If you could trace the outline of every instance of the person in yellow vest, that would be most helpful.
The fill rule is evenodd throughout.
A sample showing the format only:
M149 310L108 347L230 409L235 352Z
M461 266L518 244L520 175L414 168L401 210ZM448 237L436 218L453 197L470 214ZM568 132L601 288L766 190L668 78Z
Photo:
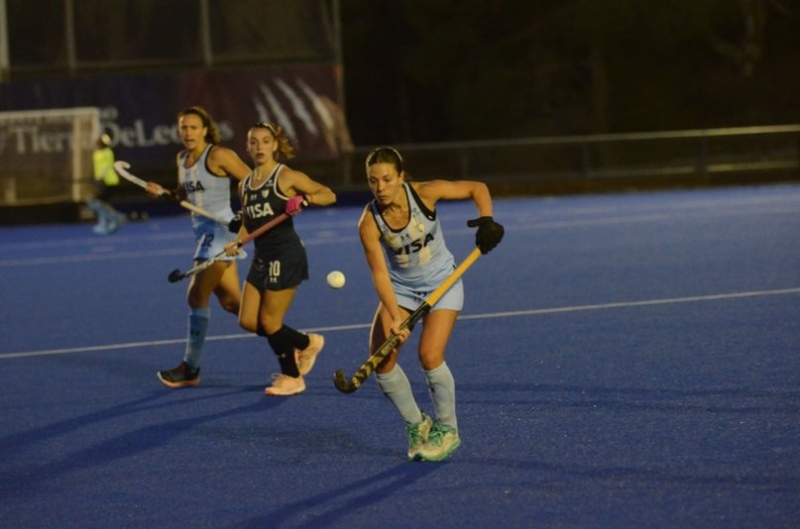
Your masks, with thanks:
M87 206L95 212L97 219L97 223L92 230L99 235L106 235L116 232L125 221L125 216L110 204L115 189L119 184L119 177L114 169L115 156L111 146L111 139L106 133L98 138L93 156L94 173L95 197L87 201Z

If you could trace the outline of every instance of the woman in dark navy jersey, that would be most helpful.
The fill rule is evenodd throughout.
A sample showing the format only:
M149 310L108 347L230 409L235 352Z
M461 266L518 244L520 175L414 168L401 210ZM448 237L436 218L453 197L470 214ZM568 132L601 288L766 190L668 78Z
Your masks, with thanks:
M318 334L305 334L291 328L283 321L301 282L308 279L308 263L305 249L290 217L256 238L254 242L255 254L244 285L239 321L244 330L266 337L280 364L280 373L273 375L273 384L265 389L265 394L272 396L289 396L305 391L304 376L310 371L324 344L324 338ZM299 212L302 204L313 206L327 206L336 202L336 196L329 188L313 180L303 173L292 169L279 161L293 158L294 150L287 135L279 125L272 123L258 123L249 129L247 149L256 167L239 185L243 217L243 223L239 238L259 228L284 212L293 215ZM225 246L229 256L234 256L240 251L235 242Z

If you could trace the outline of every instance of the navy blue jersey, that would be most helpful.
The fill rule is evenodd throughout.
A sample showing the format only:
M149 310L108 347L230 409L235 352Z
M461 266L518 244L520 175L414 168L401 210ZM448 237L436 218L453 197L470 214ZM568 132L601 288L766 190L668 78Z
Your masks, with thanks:
M245 228L251 233L283 213L288 199L280 190L278 183L278 176L284 165L278 164L266 180L255 188L252 183L255 172L248 175L242 183L241 197ZM257 255L262 251L270 253L277 247L295 243L302 244L299 236L294 229L293 218L291 217L283 221L255 239L254 244Z

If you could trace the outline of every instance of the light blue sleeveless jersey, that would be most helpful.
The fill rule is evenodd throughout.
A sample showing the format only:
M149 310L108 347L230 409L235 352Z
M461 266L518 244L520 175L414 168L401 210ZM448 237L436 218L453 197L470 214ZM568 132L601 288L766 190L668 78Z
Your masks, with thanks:
M179 183L186 191L189 202L222 219L228 221L234 216L231 207L230 178L216 176L207 169L207 158L214 145L208 145L196 163L188 168L184 166L188 151L181 153L178 164L179 176ZM193 226L197 227L200 222L206 218L193 212L192 213Z
M387 225L380 213L374 199L370 204L371 210L381 234L381 242L388 260L390 277L402 306L413 309L432 291L436 288L451 274L455 267L454 257L447 247L435 211L428 210L408 183L404 183L403 187L408 199L410 214L409 222L403 229L394 230ZM448 299L442 298L436 308L453 308L460 311L463 295L462 286L460 280L451 290L452 297L461 298L454 300L454 305L448 306ZM413 304L404 303L402 298L413 299Z
M196 163L190 167L184 167L185 162L188 152L184 150L178 158L179 185L183 187L186 191L188 201L220 219L230 221L233 217L231 206L230 180L226 177L217 177L210 172L207 167L207 158L214 145L208 145ZM207 260L217 255L223 251L225 245L235 239L236 234L229 232L228 228L207 217L192 212L191 216L194 234L197 242L194 258L198 260ZM236 257L222 259L227 261L247 258L246 252L242 252Z

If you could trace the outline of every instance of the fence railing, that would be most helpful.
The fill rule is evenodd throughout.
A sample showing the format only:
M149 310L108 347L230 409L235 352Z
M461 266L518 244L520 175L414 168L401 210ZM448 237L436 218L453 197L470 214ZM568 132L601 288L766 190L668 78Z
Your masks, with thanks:
M521 188L576 187L638 181L644 184L655 181L662 184L703 183L719 180L722 175L736 173L793 175L800 179L800 124L694 130L588 135L561 137L540 137L499 140L392 145L403 155L406 168L412 176L417 172L421 179L442 178L477 179L500 185L516 186ZM363 162L371 147L357 147L344 163L341 185L346 188L364 187L364 173Z

